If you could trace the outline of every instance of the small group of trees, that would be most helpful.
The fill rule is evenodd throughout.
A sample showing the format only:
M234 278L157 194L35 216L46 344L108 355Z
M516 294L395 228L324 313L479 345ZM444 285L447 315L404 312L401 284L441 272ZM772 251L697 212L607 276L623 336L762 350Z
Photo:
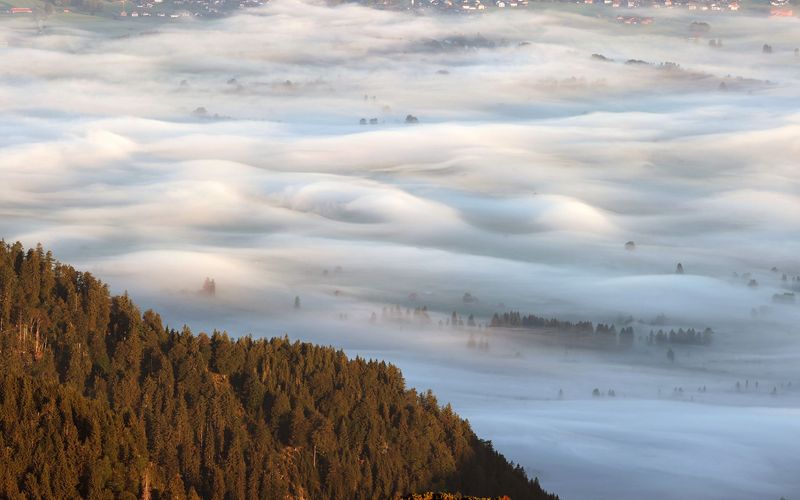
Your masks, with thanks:
M500 327L549 330L553 330L561 333L585 336L590 336L602 345L618 345L624 347L631 347L635 342L635 334L632 326L623 327L618 331L614 324L599 323L595 325L589 321L582 321L574 322L532 315L521 315L517 310L501 314L495 313L490 322L490 327Z
M798 292L800 292L800 276L793 276L790 278L785 272L782 276L782 282L788 285L791 290Z
M379 122L378 118L360 118L359 123L361 125L377 125ZM403 121L407 124L415 124L419 123L419 118L411 114L408 114Z
M429 325L433 322L426 306L419 306L414 308L402 307L399 305L387 305L382 308L380 316L373 311L370 316L370 324L376 324L380 321L382 323L405 324L415 324L421 326Z
M609 324L598 323L595 328L595 334L600 335L610 335L616 337L616 333L617 334L615 325Z
M572 322L570 321L564 321L554 318L547 318L534 315L522 315L517 311L511 311L500 314L495 313L490 322L490 327L530 328L540 328L553 329L561 331L579 333L594 333L594 327L592 323L587 321Z
M710 32L711 28L710 24L706 22L693 21L689 26L689 31L696 36Z
M674 386L672 391L670 395L673 398L684 398L684 388L681 386ZM707 392L706 386L698 386L696 390L697 394L703 394ZM659 387L658 392L659 397L663 396L662 395L662 389ZM694 401L694 396L690 394L690 400ZM688 389L686 392L688 393Z
M477 322L474 315L470 314L466 319L461 315L454 311L447 317L438 321L439 328L444 328L446 327L454 329L473 328L483 329L483 324Z
M448 326L452 328L459 328L468 327L472 328L482 326L477 323L473 314L469 314L469 315L465 321L463 316L459 315L457 312L453 311L450 316L451 317L439 321L439 327Z
M757 392L759 391L759 380L754 380L752 384L751 384L749 379L746 379L743 384L739 381L736 382L736 388L737 392L744 391L748 391L752 389ZM792 385L790 380L788 384L780 383L781 389L791 389ZM773 394L777 394L777 385L774 385L772 392Z
M341 265L336 265L334 268L333 273L336 275L340 274L344 271ZM327 268L322 270L322 275L326 277L330 275L330 272Z
M795 304L795 293L791 292L785 292L783 293L777 293L772 295L772 301L776 303L789 304Z
M413 308L396 305L387 305L382 308L380 315L373 311L370 315L369 323L374 324L382 323L393 324L400 324L422 326L426 326L434 324L434 320L431 315L427 306L418 306ZM454 310L451 314L438 320L437 325L441 328L450 328L455 329L472 328L483 329L484 324L477 322L473 313L465 317Z
M650 330L647 342L652 345L653 344L659 345L672 344L697 345L708 345L712 342L714 334L713 330L707 327L701 332L692 328L685 329L679 328L676 332L673 328L668 333L661 329L656 332Z
M632 326L627 326L629 327L624 327L620 330L618 338L618 342L621 346L626 347L631 347L635 342L635 335L634 330Z
M625 326L618 330L614 324L599 323L595 325L588 321L571 322L559 320L555 318L546 318L534 315L521 315L517 310L500 314L494 313L489 326L494 327L521 328L535 330L552 330L560 334L567 334L569 338L591 339L593 344L599 347L613 345L624 348L630 348L636 344L636 336L633 326ZM714 335L712 328L706 328L702 331L691 328L686 329L680 328L677 331L673 329L666 331L661 328L657 331L651 330L645 341L650 345L670 345L674 344L689 345L710 345ZM667 318L660 316L655 322L665 322ZM622 322L629 322L633 319L626 319ZM674 362L674 352L670 360Z

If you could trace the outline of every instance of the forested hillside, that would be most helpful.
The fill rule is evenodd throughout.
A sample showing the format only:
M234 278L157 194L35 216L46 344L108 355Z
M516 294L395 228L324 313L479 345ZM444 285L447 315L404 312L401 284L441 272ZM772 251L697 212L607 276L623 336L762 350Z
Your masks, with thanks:
M440 407L432 394L406 390L400 370L388 363L360 359L348 360L342 351L276 338L270 340L230 339L225 333L201 334L166 328L155 311L140 312L128 296L111 296L107 286L89 274L59 263L40 247L30 250L0 242L0 498L290 498L389 498L423 491L449 491L472 495L538 499L554 499L473 432L448 406Z

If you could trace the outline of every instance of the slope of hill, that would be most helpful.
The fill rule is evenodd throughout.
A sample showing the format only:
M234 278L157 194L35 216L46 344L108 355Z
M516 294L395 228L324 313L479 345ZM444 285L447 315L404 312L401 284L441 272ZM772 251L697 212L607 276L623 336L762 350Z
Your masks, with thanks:
M111 297L107 287L91 275L61 264L40 247L30 250L0 242L0 498L215 498L390 498L415 492L444 490L482 496L508 495L512 498L553 499L518 467L510 464L447 406L439 406L434 395L406 389L399 369L383 362L347 358L342 351L278 338L269 340L231 339L224 333L193 335L187 327L180 331L165 328L155 311L140 312L127 295Z

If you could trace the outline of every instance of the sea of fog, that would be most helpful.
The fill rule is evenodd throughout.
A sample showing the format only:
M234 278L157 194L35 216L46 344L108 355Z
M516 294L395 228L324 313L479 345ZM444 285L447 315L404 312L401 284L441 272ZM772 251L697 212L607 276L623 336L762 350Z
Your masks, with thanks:
M51 248L59 259L96 274L118 292L128 290L143 307L159 310L170 325L266 337L279 335L343 348L350 355L385 359L401 366L409 386L433 392L471 422L478 434L564 499L800 498L800 301L782 295L800 287L800 60L800 19L657 9L652 26L624 26L603 10L561 11L557 5L471 16L434 16L278 0L223 20L182 22L116 21L64 16L41 20L0 18L0 238ZM545 316L634 326L637 341L628 351L561 345L532 332L484 327L494 313L513 309ZM666 347L644 341L651 328L714 329L712 345L675 345L672 363ZM464 319L473 314L477 326L454 328L447 323L454 311ZM217 285L213 298L198 292L207 276ZM424 306L431 320L424 325L411 311ZM693 21L709 23L707 33L691 33Z

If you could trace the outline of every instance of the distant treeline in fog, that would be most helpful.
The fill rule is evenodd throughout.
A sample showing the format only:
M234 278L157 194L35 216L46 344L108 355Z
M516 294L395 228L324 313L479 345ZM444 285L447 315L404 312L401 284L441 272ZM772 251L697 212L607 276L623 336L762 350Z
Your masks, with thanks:
M548 330L566 334L575 334L598 339L606 339L612 344L618 343L623 346L632 346L635 341L635 332L633 326L623 326L618 331L614 324L597 323L596 325L589 321L579 321L575 322L543 317L531 314L527 315L520 314L517 310L500 314L495 312L489 324L490 327L519 328L537 330ZM706 345L710 344L713 338L713 330L707 327L702 332L693 328L665 331L661 328L656 332L651 330L646 339L649 344L687 344Z

